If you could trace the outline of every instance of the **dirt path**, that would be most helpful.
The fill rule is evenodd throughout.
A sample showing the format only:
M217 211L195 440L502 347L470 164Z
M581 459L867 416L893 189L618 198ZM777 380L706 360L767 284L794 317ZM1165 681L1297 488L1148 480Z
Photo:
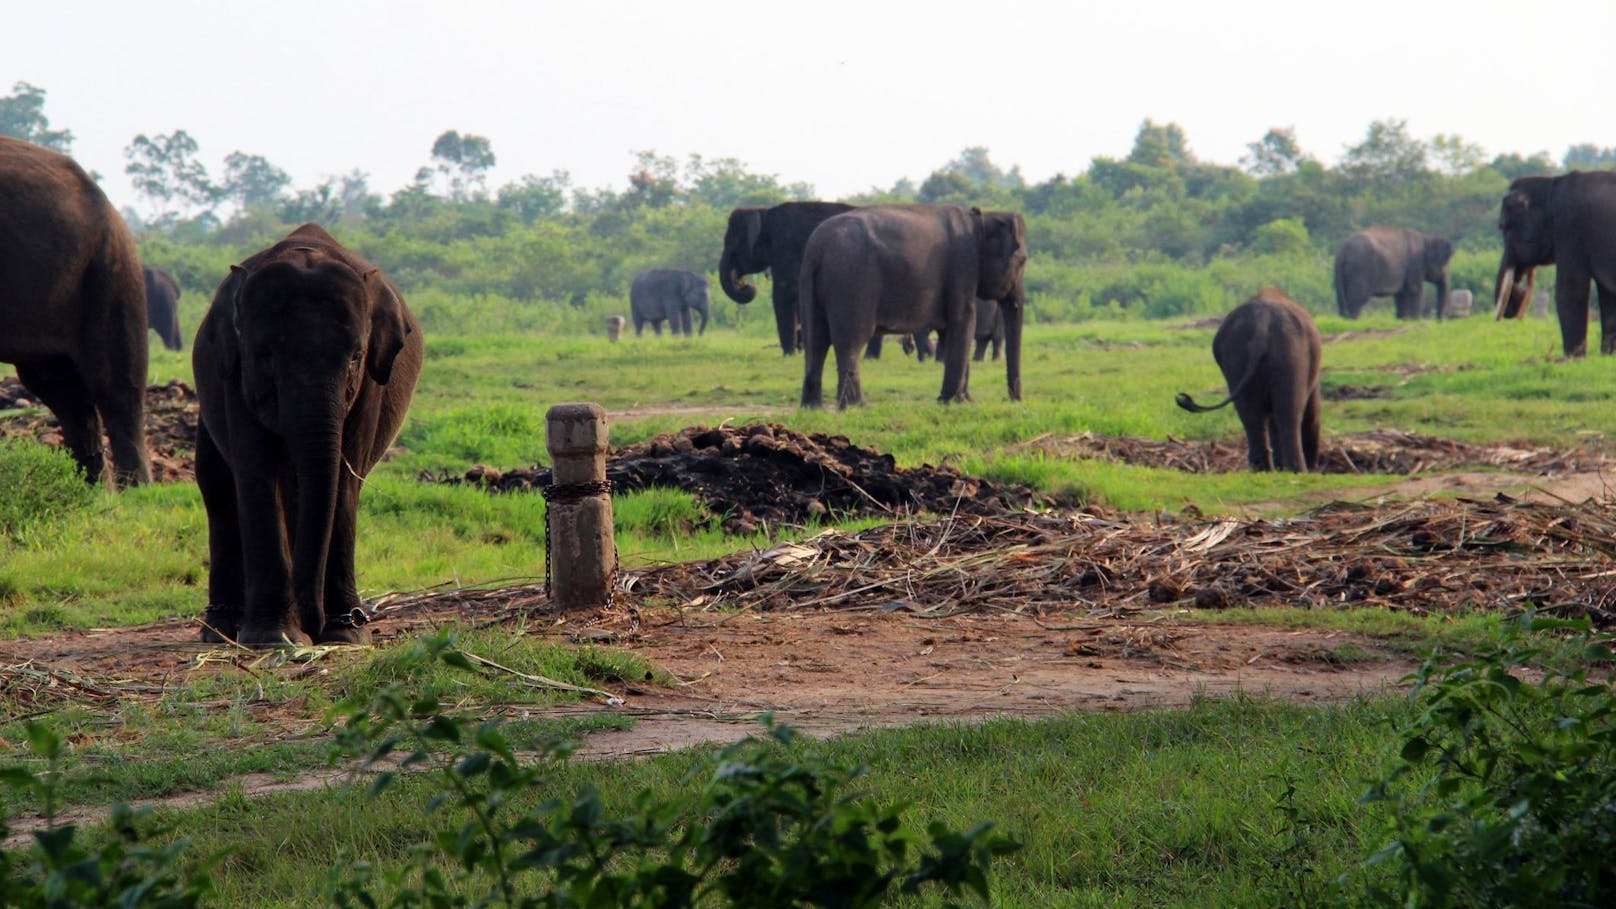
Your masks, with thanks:
M631 728L588 735L577 754L584 759L618 759L737 739L747 734L764 711L810 735L827 736L932 721L973 722L1000 716L1042 717L1064 711L1121 711L1186 705L1193 697L1245 692L1316 704L1394 689L1416 666L1408 657L1364 636L1315 630L1287 631L1184 621L1170 613L1124 619L1076 614L1035 616L982 612L930 620L897 613L826 611L722 614L666 609L642 613L635 623L618 611L576 618L549 631L560 641L586 636L640 653L678 680L669 686L610 687L623 704L588 702L523 712L529 716L617 715L634 719ZM195 673L250 672L251 654L234 661L194 641L193 623L175 622L0 644L0 664L23 667L80 687L75 696L144 699ZM251 797L317 789L345 782L346 772L318 768L295 776L252 774L220 781L211 791L181 793L141 805L185 808L217 797L225 788ZM250 706L254 719L272 728L306 729L311 720L297 705L260 702ZM375 628L381 642L454 618L418 612L405 619L381 619ZM57 822L91 822L105 814L99 807L87 807L62 814ZM12 846L43 823L37 818L13 818ZM335 669L321 660L289 674Z

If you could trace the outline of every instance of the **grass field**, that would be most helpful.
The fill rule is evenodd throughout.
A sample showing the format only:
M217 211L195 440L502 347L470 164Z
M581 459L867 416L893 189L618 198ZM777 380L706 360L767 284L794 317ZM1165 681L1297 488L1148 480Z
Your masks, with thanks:
M1150 438L1213 439L1239 435L1233 409L1197 416L1172 405L1177 391L1216 401L1224 386L1210 355L1211 329L1137 321L1028 328L1022 403L1006 401L1001 363L972 364L972 404L937 405L940 369L889 353L862 366L868 406L848 412L798 410L801 359L782 359L761 325L690 339L521 336L491 333L428 337L428 355L398 455L376 469L363 492L357 575L366 594L544 576L543 499L418 483L417 473L486 464L507 468L544 462L544 411L572 400L643 414L613 423L616 446L696 423L767 421L835 434L894 455L900 465L941 464L1123 511L1296 512L1333 493L1367 496L1377 481L1360 476L1193 474L1047 456L1024 445L1042 437L1090 432ZM1355 800L1396 739L1387 723L1409 709L1395 698L1308 708L1257 697L1204 701L1188 710L924 726L802 745L816 756L871 766L866 788L883 798L911 800L918 816L963 826L989 818L1027 847L995 868L999 904L1009 906L1289 906L1374 851L1379 819ZM19 752L23 717L50 716L74 745L63 771L64 806L85 808L197 789L249 772L292 776L325 763L325 708L393 680L454 689L465 705L510 708L512 696L495 682L410 677L386 649L320 664L274 663L176 685L159 696L106 708L13 671L0 695L0 743ZM1326 388L1380 386L1383 396L1325 404L1325 435L1391 427L1466 441L1599 448L1616 433L1616 360L1559 361L1553 322L1498 325L1485 318L1408 325L1380 316L1355 323L1324 316ZM168 485L100 495L86 508L0 544L0 619L9 638L145 623L199 614L206 603L206 518L194 485ZM218 869L222 906L308 906L321 894L326 869L354 856L379 861L401 856L422 824L423 787L406 784L373 805L356 786L248 800L227 781L217 802L164 812L179 829L230 855ZM733 537L701 524L702 507L681 492L655 491L619 497L614 504L624 565L709 557L768 544L769 536ZM483 631L463 634L462 647L521 670L583 685L656 673L632 654ZM622 803L636 786L676 794L706 751L694 749L640 761L567 766L557 771L557 792L587 780ZM1487 637L1490 624L1398 619L1391 628L1361 615L1361 627L1411 648ZM565 696L524 694L516 727L523 740L589 733L591 722L544 718ZM187 354L153 351L152 379L190 379ZM263 721L263 705L294 706L308 719L295 729ZM10 813L37 808L13 796Z

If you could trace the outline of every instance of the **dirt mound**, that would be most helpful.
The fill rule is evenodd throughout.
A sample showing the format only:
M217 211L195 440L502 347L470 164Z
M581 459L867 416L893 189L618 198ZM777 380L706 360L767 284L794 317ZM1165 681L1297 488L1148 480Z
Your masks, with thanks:
M194 458L198 405L195 391L184 382L173 380L166 384L148 386L146 396L146 422L153 479L158 482L188 481L194 478ZM0 438L31 438L53 445L62 445L60 427L54 416L14 377L0 378ZM12 409L20 412L5 415Z
M1611 465L1602 453L1502 446L1483 446L1392 429L1379 429L1370 432L1324 439L1320 456L1320 471L1325 473L1405 475L1437 471L1491 468L1522 474L1547 475L1574 472L1597 472ZM1195 473L1234 472L1248 470L1245 440L1188 441L1169 438L1164 441L1085 433L1072 436L1045 436L1023 443L1015 448L1043 451L1060 457L1083 457Z
M746 426L692 427L618 450L608 460L607 476L617 492L631 492L654 486L680 488L704 500L731 533L750 533L765 525L801 526L814 517L830 513L895 516L917 512L982 515L1006 513L1049 502L1033 491L963 474L951 467L898 468L892 456L853 445L844 435L805 434L771 422ZM539 466L502 471L478 465L459 477L446 470L421 475L423 480L452 483L474 483L499 492L534 491L550 483L550 470Z

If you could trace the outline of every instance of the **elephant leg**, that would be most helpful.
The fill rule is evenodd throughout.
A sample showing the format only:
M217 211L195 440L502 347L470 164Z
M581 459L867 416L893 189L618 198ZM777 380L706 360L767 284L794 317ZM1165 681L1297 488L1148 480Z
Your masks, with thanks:
M151 482L150 465L144 421L145 397L145 376L142 368L140 380L135 382L91 378L90 392L104 425L110 447L118 486L124 487Z
M358 498L362 483L353 473L345 470L339 481L338 496L334 512L331 540L328 553L324 596L325 610L324 628L310 631L318 643L366 644L370 642L370 630L363 625L365 615L355 580L355 547Z
M944 373L939 403L969 402L968 384L969 362L969 346L972 336L971 326L946 328L939 339L937 357L944 365Z
M1602 286L1598 287L1598 300L1601 329L1601 353L1606 355L1616 353L1616 288L1608 288Z
M243 558L246 599L238 642L250 646L280 646L312 643L312 637L304 632L291 587L291 572L286 524L295 513L295 504L289 506L279 493L280 471L275 467L256 459L252 463L238 464L234 476Z
M643 319L636 317L634 321L635 335L637 337L643 336L643 328L645 323Z
M863 398L859 365L861 348L867 343L861 344L858 338L845 336L834 341L834 346L837 369L837 405L839 410L852 406L860 406L865 403Z
M694 336L694 332L691 311L687 308L681 310L678 317L678 323L676 333L688 337Z
M971 359L975 362L983 362L990 339L977 339ZM997 359L997 350L995 347L995 352L994 359Z
M1274 468L1294 472L1304 472L1304 460L1301 423L1303 407L1302 402L1295 400L1289 395L1282 395L1273 401L1273 409L1269 412L1268 430Z
M867 359L871 359L878 360L881 356L883 345L883 336L880 332L876 332L870 339L866 345L863 356Z
M651 321L655 336L660 337L662 334L662 324L663 320L659 319L656 319Z
M1568 357L1580 357L1586 354L1587 331L1589 318L1590 277L1585 271L1568 262L1558 263L1556 282L1556 310L1562 337L1564 355ZM1602 311L1601 316L1602 330L1604 317Z
M1303 460L1309 473L1319 468L1319 459L1321 432L1321 389L1315 384L1310 393L1301 417L1301 441Z
M811 343L806 337L802 346L804 357L804 378L800 402L800 406L808 408L821 408L823 404L823 372L828 352L828 345Z
M1267 414L1257 399L1251 396L1235 400L1234 404L1238 415L1242 423L1248 442L1248 463L1253 471L1271 471L1273 467L1268 435L1269 430Z
M203 618L201 641L209 643L221 643L238 637L245 601L245 581L243 569L240 523L235 494L235 483L230 467L204 424L199 423L195 460L195 475L208 519L209 572L208 603Z
M53 413L60 425L64 443L84 473L87 481L93 484L101 482L105 466L105 446L102 423L93 402L90 390L83 381L73 363L65 358L54 358L49 360L15 364L18 379Z
M1422 287L1417 285L1411 289L1407 287L1401 288L1394 296L1395 311L1397 319L1417 319L1421 317Z

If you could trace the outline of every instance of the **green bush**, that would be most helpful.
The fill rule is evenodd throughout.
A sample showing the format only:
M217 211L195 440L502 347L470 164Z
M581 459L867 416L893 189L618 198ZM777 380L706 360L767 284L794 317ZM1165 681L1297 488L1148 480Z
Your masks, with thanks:
M1422 708L1412 726L1404 731L1399 761L1364 797L1390 807L1390 841L1369 863L1394 865L1393 883L1368 889L1374 904L1439 909L1443 907L1608 906L1616 886L1616 691L1610 678L1591 682L1584 667L1567 672L1545 671L1540 681L1527 681L1550 656L1543 641L1513 629L1501 643L1451 665L1428 660L1419 672L1413 694ZM1613 652L1600 640L1586 639L1573 664L1609 667ZM1528 618L1521 625L1534 632L1586 631L1587 624Z
M83 509L94 500L94 489L86 483L82 472L66 451L29 440L0 440L0 488L6 492L0 496L0 537L19 542L64 516Z

